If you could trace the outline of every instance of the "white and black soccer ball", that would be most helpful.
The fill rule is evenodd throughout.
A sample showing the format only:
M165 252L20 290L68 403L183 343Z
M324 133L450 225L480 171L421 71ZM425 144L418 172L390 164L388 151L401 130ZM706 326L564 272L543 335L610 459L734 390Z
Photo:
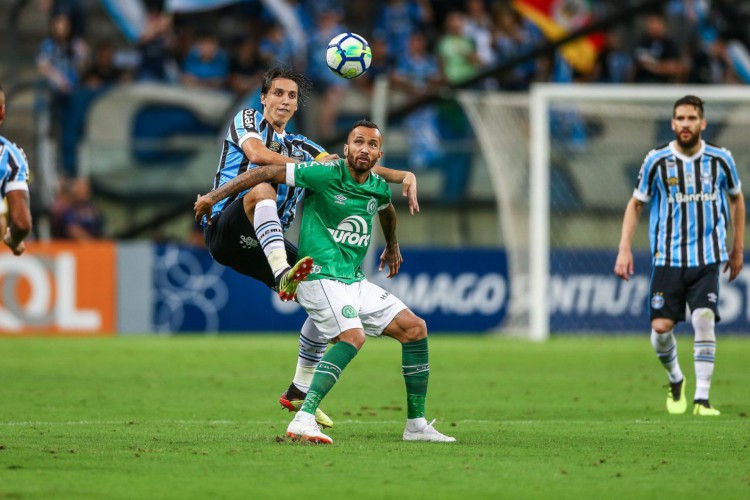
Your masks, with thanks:
M340 77L348 79L353 79L358 77L365 73L371 64L372 56L371 48L366 40L362 36L349 32L336 35L329 43L326 50L326 61L329 68L333 73Z

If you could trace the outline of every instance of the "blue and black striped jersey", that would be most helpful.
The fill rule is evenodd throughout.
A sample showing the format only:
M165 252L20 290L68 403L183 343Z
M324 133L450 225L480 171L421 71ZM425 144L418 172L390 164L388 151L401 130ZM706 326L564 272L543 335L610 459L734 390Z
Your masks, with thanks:
M674 141L664 146L653 150L644 159L633 196L643 202L651 201L650 214L650 242L654 266L693 267L723 262L728 259L726 244L729 217L727 195L741 195L741 184L733 157L729 151L723 148L701 142L700 150L690 158L678 153Z
M23 190L28 191L29 167L25 154L22 149L15 144L4 137L0 136L0 199L5 197L7 192L15 190Z
M259 166L250 162L242 149L242 144L251 137L261 140L268 149L282 155L301 162L316 160L327 154L323 147L303 136L284 132L280 134L275 132L272 125L263 117L262 112L252 109L243 109L234 117L224 140L219 163L212 188L215 189L249 169ZM294 188L282 184L277 186L277 207L282 229L286 231L294 219L297 206L304 195L304 189ZM216 215L236 199L243 196L248 191L243 191L237 195L224 199L213 206L211 216ZM207 222L204 217L203 224Z

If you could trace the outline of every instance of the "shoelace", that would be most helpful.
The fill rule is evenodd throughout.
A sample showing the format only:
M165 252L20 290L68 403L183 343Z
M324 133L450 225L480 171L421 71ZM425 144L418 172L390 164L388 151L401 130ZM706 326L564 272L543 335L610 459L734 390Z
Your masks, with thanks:
M432 432L440 434L438 433L440 432L436 430L433 426L433 425L436 420L437 419L433 419L432 421L427 424L425 430L428 430Z

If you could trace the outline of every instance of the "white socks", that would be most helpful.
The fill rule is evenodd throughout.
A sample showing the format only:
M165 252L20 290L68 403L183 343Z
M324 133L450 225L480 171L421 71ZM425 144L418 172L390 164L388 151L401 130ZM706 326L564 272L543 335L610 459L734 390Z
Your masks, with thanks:
M420 418L408 419L407 417L406 429L411 432L415 432L420 430L427 426L427 422L425 417L418 417Z
M709 400L709 392L714 365L716 347L714 326L715 324L715 315L711 309L705 308L699 308L692 312L692 323L695 331L694 356L696 383L695 399Z
M277 212L276 200L262 200L255 205L253 224L257 238L266 256L275 278L283 271L289 268L281 224Z
M652 329L651 336L651 342L661 363L667 371L670 383L676 383L681 381L684 377L678 362L676 340L672 331L663 334L659 334Z
M327 341L319 331L312 320L308 317L302 327L299 339L299 351L296 372L292 383L302 392L307 393L316 367L322 358L327 347Z

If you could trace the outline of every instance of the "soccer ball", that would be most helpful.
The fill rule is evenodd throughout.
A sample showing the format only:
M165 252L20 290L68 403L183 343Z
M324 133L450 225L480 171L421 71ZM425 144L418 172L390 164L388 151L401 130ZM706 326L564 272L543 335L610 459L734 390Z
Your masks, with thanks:
M353 79L359 77L369 68L372 57L371 49L367 41L359 35L352 33L341 33L333 38L329 43L326 50L326 61L329 68L333 73L340 77L348 79Z

